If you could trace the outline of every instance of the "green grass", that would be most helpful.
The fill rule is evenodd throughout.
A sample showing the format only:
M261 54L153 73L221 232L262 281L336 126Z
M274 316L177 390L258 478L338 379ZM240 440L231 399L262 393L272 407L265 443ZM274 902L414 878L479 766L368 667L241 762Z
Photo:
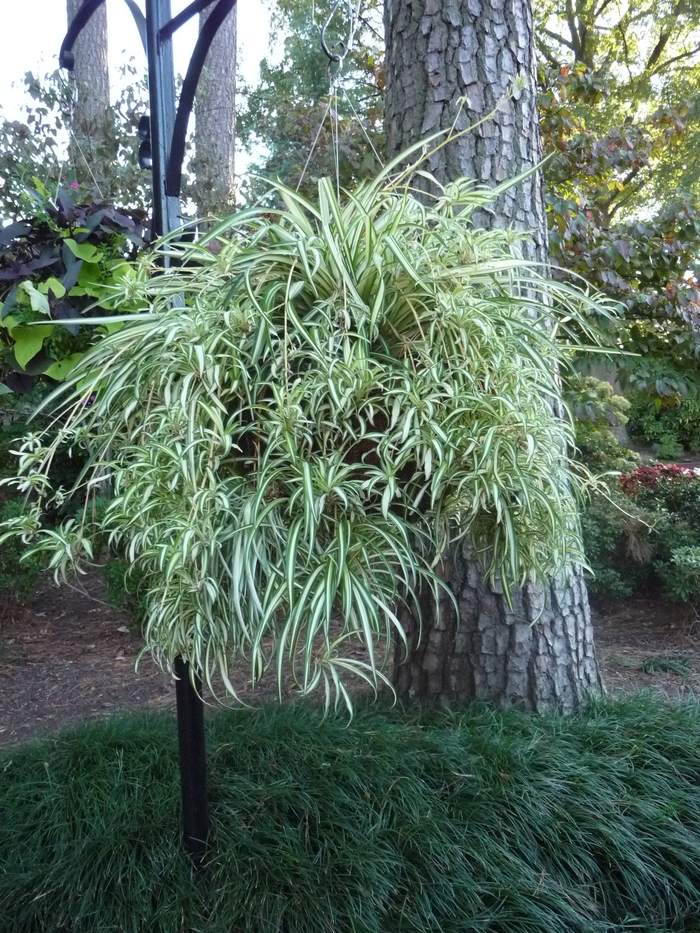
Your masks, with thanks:
M220 712L209 719L209 756L213 825L208 868L194 878L179 845L179 794L175 727L169 716L120 717L0 754L0 930L4 933L63 931L70 933L278 933L584 933L697 931L700 914L700 705L665 706L645 696L620 703L606 703L570 719L541 719L474 706L459 713L366 709L352 722L322 718L312 707L267 708L261 712Z

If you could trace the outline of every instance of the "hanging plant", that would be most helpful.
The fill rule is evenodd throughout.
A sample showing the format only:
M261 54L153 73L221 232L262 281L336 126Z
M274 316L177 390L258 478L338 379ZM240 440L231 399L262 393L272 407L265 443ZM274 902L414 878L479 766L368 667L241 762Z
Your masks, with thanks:
M143 257L116 297L146 312L92 348L53 398L61 429L53 446L31 437L22 448L17 485L29 493L32 510L10 527L47 553L59 579L94 559L93 537L106 534L133 565L147 593L146 644L167 669L180 654L210 681L217 670L230 691L229 666L235 657L248 657L254 683L272 666L280 682L290 668L302 693L324 684L327 695L348 699L343 675L354 671L376 685L393 640L403 635L396 608L403 602L413 606L419 588L441 586L432 568L456 537L467 536L488 577L508 587L553 577L569 560L581 561L571 419L562 410L558 373L576 333L589 332L582 312L608 313L601 304L520 257L522 236L508 229L476 230L470 216L506 189L480 190L465 178L448 186L427 206L413 196L395 161L375 180L339 198L328 179L321 180L314 203L277 184L281 210L241 210L193 243L162 242L158 252L174 264L157 272L154 257ZM85 445L92 455L79 483L71 491L51 489L49 468L57 445ZM41 515L53 498L85 497L85 519L44 530ZM113 487L109 507L96 525L87 503L108 472ZM343 643L355 637L367 646L366 662L348 656Z

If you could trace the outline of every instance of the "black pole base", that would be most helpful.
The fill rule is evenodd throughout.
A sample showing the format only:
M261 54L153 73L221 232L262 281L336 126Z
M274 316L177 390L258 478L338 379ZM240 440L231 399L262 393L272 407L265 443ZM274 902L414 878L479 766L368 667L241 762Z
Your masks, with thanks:
M177 711L182 800L184 844L192 859L195 868L200 869L203 865L209 828L205 734L204 729L204 706L201 696L201 680L195 676L193 683L189 664L179 657L175 661Z

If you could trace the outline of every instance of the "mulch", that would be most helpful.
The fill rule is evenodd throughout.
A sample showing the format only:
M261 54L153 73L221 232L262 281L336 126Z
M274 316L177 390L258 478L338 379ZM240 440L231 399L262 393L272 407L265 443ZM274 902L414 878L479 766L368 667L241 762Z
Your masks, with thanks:
M23 607L6 599L0 607L0 747L13 745L71 724L127 710L174 709L175 695L173 679L159 670L149 655L143 655L135 671L136 660L143 644L128 614L105 603L102 579L97 571L82 578L78 586L56 586L50 578L43 579L31 603ZM646 688L677 698L700 692L700 622L691 611L651 599L637 598L618 603L593 606L597 650L609 694L625 694ZM252 692L248 671L241 665L231 678L240 697L247 702L262 702L277 693L272 680Z

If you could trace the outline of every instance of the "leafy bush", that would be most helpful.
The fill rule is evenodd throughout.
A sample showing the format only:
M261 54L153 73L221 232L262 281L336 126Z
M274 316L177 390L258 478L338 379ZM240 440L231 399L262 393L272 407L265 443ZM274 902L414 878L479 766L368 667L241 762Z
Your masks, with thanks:
M143 581L134 578L134 566L122 557L111 557L101 568L102 575L106 585L105 594L105 600L117 608L128 610L132 617L135 629L140 631L146 616L147 609Z
M40 374L61 381L94 340L116 326L108 324L98 330L73 324L62 325L54 322L79 318L88 307L98 316L101 308L110 309L113 287L132 271L125 261L142 243L142 229L139 221L95 200L79 202L65 190L60 190L55 205L46 193L38 195L34 216L0 228L0 371L5 391L27 392ZM120 308L124 312L129 307L122 301Z
M700 546L687 546L674 549L671 553L669 561L662 564L660 568L665 588L669 595L674 599L696 603L700 598Z
M0 595L4 596L9 595L25 603L33 594L44 564L41 556L31 553L27 545L23 544L20 538L16 537L0 544ZM12 499L0 504L0 523L11 520L23 515L24 503L19 499Z
M581 518L585 551L594 576L590 582L591 592L615 598L627 596L642 589L652 592L663 592L672 599L695 601L692 579L692 555L700 545L700 478L695 472L673 464L640 467L609 485L609 495L595 495ZM673 558L678 551L678 560Z
M599 705L575 717L547 719L470 707L463 711L360 712L352 724L299 707L217 713L208 720L212 824L207 868L195 878L180 847L177 729L170 715L119 717L0 755L0 933L92 933L110 930L138 933L328 933L477 933L678 933L695 930L700 919L700 709L696 703L673 707L641 696L625 702Z
M566 381L565 399L574 417L576 433L576 445L582 460L593 472L614 471L628 471L635 468L640 456L622 445L611 431L611 426L625 425L630 404L625 397L614 395L612 386L607 382L573 372Z
M150 310L92 348L69 377L67 392L58 395L66 420L58 441L24 449L18 486L38 492L36 510L8 531L34 535L59 577L92 556L92 530L72 520L57 532L41 528L41 511L53 496L45 473L56 448L79 438L92 444L94 471L109 469L115 488L101 527L146 581L148 643L164 666L181 654L206 676L226 671L232 655L249 657L253 682L274 664L278 679L287 665L305 693L320 686L349 700L341 679L349 669L376 683L393 632L403 633L394 608L422 586L437 587L432 563L455 535L468 535L489 577L498 576L504 587L550 576L580 552L574 476L565 455L573 447L571 422L556 415L551 402L560 398L558 363L568 359L542 323L550 320L564 336L573 321L586 329L584 310L605 314L606 308L574 288L544 278L520 257L515 231L475 229L469 216L500 193L461 179L428 208L404 188L411 171L392 177L405 154L376 180L360 187L342 205L327 178L319 183L317 204L279 185L284 211L252 210L236 214L193 244L166 242L160 250L177 262L153 277L157 256L142 257L120 295ZM369 648L367 666L340 649L347 639L361 639ZM331 630L340 615L341 633Z
M65 79L65 72L57 71L41 78L27 71L24 78L26 96L22 119L9 120L0 115L0 222L29 216L34 210L34 197L38 189L55 192L61 185L77 184L85 191L99 190L104 200L146 213L151 199L150 178L139 166L137 155L140 142L137 130L140 117L148 111L148 94L143 72L128 61L119 68L125 81L119 81L119 92L100 125L93 125L88 129L89 143L84 137L79 150L74 144L65 148L65 136L70 134L75 118L74 88Z
M636 392L630 393L631 403L628 426L629 434L653 446L659 457L671 459L682 455L685 451L694 452L700 450L700 390L694 387L686 394L675 393L667 396L653 396L646 393Z
M582 512L581 521L584 551L591 573L587 575L588 588L592 594L612 598L625 598L638 591L650 580L650 564L654 550L654 532L655 512L641 507L628 499L621 491L616 480L610 480L606 494L595 492Z

